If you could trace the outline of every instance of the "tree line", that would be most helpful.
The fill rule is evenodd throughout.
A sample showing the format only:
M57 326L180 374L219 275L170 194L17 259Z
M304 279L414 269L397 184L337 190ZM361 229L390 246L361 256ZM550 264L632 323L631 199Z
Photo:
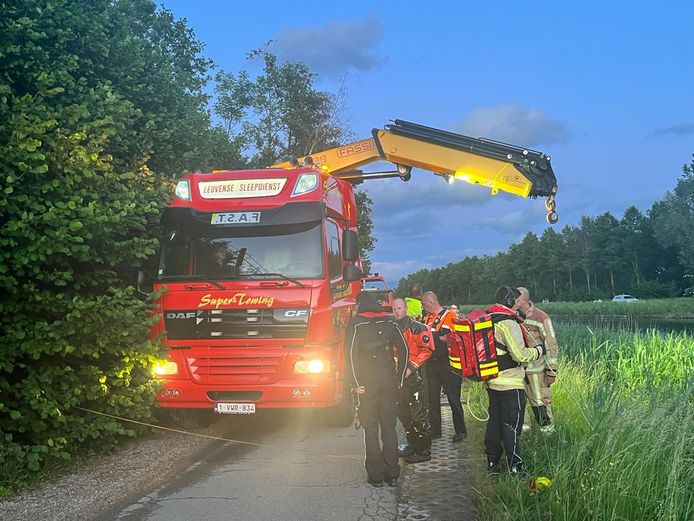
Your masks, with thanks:
M157 255L160 213L171 197L175 179L187 171L262 167L309 151L336 145L350 136L342 115L341 94L321 91L314 86L315 75L302 63L280 64L266 48L248 56L263 61L258 74L220 72L203 53L203 46L186 22L150 0L6 0L0 18L0 292L0 497L27 478L28 474L74 456L103 450L133 430L120 422L86 413L79 406L143 421L150 416L157 386L150 369L161 355L159 343L148 339L150 306L133 289L138 268ZM367 210L363 233L369 236L371 223ZM214 99L205 90L214 78Z
M468 257L440 268L420 270L401 279L396 290L405 296L412 283L419 282L426 289L434 291L443 301L467 304L488 303L497 287L504 284L527 286L535 300L580 301L611 298L616 294L629 293L639 298L694 296L694 161L686 164L675 188L653 204L645 214L632 205L618 218L609 212L593 217L584 216L577 225L566 225L559 232L548 226L540 236L529 231L521 241L494 255Z

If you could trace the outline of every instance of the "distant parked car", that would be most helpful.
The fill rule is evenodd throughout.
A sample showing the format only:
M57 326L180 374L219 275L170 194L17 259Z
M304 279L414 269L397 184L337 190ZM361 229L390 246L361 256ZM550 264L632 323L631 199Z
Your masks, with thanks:
M630 295L625 294L621 294L613 297L612 301L615 302L634 302L638 301L638 299Z

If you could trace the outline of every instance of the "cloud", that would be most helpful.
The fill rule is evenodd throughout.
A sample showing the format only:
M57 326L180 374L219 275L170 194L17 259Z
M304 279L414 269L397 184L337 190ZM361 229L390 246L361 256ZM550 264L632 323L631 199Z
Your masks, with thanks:
M533 146L566 143L569 139L570 135L565 123L552 119L541 109L535 109L512 104L495 107L483 107L473 110L464 121L454 127L455 131L475 137L484 137L521 146Z
M408 182L397 180L377 181L380 183L377 190L369 193L374 202L374 210L380 214L385 213L389 214L406 209L410 210L417 207L429 207L433 205L439 208L456 205L477 205L489 199L491 190L482 186L474 186L459 180L449 185L442 179L428 172L414 170L412 179Z
M482 218L478 221L478 225L503 233L510 234L514 234L528 230L530 227L527 218L527 212L517 211L506 215Z
M419 259L405 260L395 262L387 261L372 261L372 271L378 273L385 278L389 287L395 287L402 277L424 268L431 269L432 265Z
M657 129L653 131L652 135L658 137L663 137L669 135L682 136L694 133L694 124L688 123L680 123L678 124L674 124L667 127Z
M377 249L401 249L404 243L417 243L435 234L441 222L469 222L472 208L479 208L478 212L483 212L482 208L492 200L518 199L514 196L501 193L492 199L489 188L456 181L451 186L441 179L427 172L415 171L412 180L406 183L399 180L382 180L365 183L364 188L373 201L373 210L374 232L378 238Z
M274 37L273 50L280 59L287 61L299 61L305 63L312 71L329 76L340 76L351 70L365 71L376 68L386 60L385 55L377 48L384 34L384 25L378 17L370 15L360 21L333 22L321 27L294 27L283 30Z

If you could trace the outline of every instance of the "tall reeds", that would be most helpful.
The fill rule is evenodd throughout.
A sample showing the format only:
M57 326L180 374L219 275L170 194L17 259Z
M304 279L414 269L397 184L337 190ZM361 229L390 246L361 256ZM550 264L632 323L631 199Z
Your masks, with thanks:
M626 520L641 521L694 519L694 343L694 339L687 334L631 333L602 330L591 331L584 326L558 327L562 359L558 380L553 387L553 404L556 432L548 436L535 428L524 436L523 447L529 478L520 480L505 476L480 489L483 496L480 507L486 519L541 520ZM547 490L531 490L530 479L545 475L553 482Z

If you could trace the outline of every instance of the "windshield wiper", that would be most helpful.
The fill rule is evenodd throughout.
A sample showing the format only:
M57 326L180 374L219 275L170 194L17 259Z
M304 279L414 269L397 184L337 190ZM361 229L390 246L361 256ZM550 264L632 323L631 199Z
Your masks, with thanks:
M210 283L218 288L223 290L227 289L225 286L218 282L206 277L205 275L197 275L196 278L204 282Z
M237 278L238 278L241 272L240 273L240 268L244 261L247 250L247 248L243 247L238 252L235 264L235 273L237 274Z
M169 279L181 279L181 283L190 280L195 280L199 281L206 282L213 285L219 289L228 289L220 283L209 278L205 275L169 275L162 278Z
M247 275L252 277L259 276L273 276L281 278L294 283L301 288L306 286L300 281L279 273L265 272L258 272L251 275Z

